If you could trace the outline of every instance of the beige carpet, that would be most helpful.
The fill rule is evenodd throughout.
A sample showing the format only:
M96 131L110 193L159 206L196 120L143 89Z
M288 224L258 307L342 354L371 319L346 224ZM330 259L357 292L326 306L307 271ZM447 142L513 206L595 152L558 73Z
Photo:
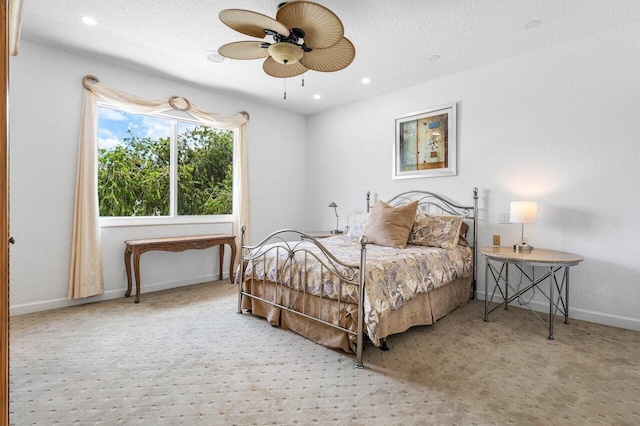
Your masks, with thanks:
M10 363L10 420L15 425L83 424L88 425L197 425L348 424L352 425L471 424L640 424L640 333L578 321L556 324L555 341L548 341L546 331L530 312L520 309L498 310L487 324L483 322L483 302L473 302L442 319L435 326L419 327L389 339L391 350L384 352L369 346L364 354L365 370L354 370L352 355L324 348L291 332L272 327L263 319L235 313L236 299L235 287L222 281L142 295L141 304L133 304L133 297L11 318Z

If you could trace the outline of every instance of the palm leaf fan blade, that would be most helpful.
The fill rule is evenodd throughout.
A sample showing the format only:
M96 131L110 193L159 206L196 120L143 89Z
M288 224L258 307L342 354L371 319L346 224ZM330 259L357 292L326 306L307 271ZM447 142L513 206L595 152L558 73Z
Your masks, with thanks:
M286 4L279 9L275 18L289 29L297 28L302 29L305 33L303 38L306 46L315 49L325 49L333 46L339 42L343 37L344 33L344 28L342 23L338 17L330 10L320 5L314 3L303 1L295 1Z
M298 62L291 64L281 64L276 62L271 56L264 61L263 66L263 70L269 75L273 77L282 78L287 78L296 76L302 74L308 70L305 66Z
M332 47L325 49L315 49L310 52L305 52L300 61L305 67L315 71L326 72L332 72L342 70L352 63L355 57L355 47L348 39L343 37L341 41Z
M247 60L266 58L269 56L268 49L261 47L262 42L258 41L244 41L240 42L235 42L223 45L218 49L218 53L222 56L232 59Z
M226 9L219 12L219 18L224 24L237 31L250 36L261 38L265 37L264 29L270 29L286 37L290 35L289 29L280 22L268 16L252 11L240 9Z

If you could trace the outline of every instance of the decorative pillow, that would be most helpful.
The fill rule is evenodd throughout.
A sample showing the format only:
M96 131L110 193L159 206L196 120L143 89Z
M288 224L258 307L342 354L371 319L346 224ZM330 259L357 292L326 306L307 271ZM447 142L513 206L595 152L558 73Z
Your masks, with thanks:
M358 239L364 234L364 230L367 223L369 217L369 213L364 212L360 212L355 215L353 219L346 235L348 238Z
M416 215L412 230L408 240L409 244L437 247L448 249L452 249L456 247L458 243L461 228L464 218L463 216L455 216L437 215L425 213L418 213Z
M416 215L417 205L416 201L396 207L392 207L382 201L378 201L369 216L369 218L364 230L364 235L368 238L369 242L374 244L399 248L405 248Z
M468 246L468 243L466 239L466 235L469 228L469 225L465 222L463 221L461 225L460 233L458 243L458 245L467 246Z

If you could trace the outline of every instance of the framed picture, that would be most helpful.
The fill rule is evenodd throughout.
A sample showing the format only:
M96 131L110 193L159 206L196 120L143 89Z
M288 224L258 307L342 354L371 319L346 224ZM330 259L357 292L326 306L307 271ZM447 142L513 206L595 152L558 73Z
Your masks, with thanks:
M393 161L393 179L399 179L444 176L451 176L456 175L456 103L410 113L395 119L395 139Z

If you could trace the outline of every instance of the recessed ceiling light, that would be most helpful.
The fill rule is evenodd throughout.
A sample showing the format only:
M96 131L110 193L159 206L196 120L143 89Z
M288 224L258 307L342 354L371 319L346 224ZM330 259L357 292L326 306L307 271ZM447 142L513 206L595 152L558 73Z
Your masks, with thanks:
M428 59L429 61L433 61L438 60L442 57L441 56L437 54L433 54L435 55L431 55Z
M81 18L84 23L88 25L96 25L97 23L97 21L93 18L89 16L84 16Z
M315 94L314 93L313 98L317 100L320 99L321 99L321 96L319 94Z
M369 84L370 82L370 78L364 77L366 78L364 78L361 80L362 84Z
M220 63L224 61L226 57L221 56L217 51L213 50L209 51L205 51L206 56L209 61L216 63Z
M529 29L540 25L541 23L541 21L539 20L531 20L533 21L529 21L526 25L525 23L525 28Z

